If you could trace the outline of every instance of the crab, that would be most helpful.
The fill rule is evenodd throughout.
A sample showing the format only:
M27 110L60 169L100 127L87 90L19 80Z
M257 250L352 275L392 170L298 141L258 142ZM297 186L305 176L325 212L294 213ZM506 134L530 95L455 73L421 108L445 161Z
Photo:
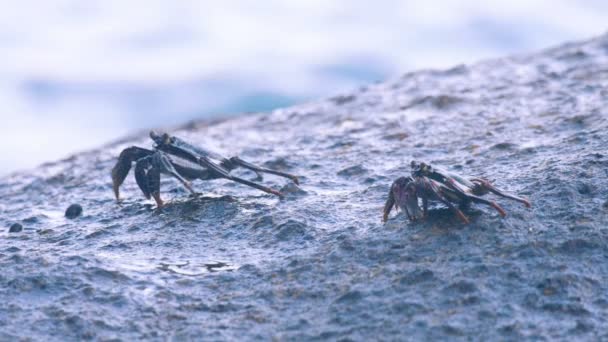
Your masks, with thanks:
M463 207L473 203L485 204L495 209L503 217L507 216L505 210L495 202L479 197L491 193L519 202L530 208L531 204L528 200L505 192L497 188L488 180L477 177L465 177L421 162L411 161L411 176L401 177L394 181L390 189L384 208L383 222L386 222L393 207L404 211L410 221L425 219L428 215L428 201L439 201L448 207L465 224L469 224L469 219L456 205ZM422 199L423 209L419 207L418 198Z
M127 176L134 162L135 164L135 179L139 187L147 199L154 198L158 208L163 207L164 203L160 195L160 174L166 174L175 178L192 194L196 194L190 183L194 179L210 180L223 178L249 186L279 197L284 197L281 192L251 181L231 175L231 171L240 167L248 169L256 173L258 179L262 179L262 172L287 178L298 184L298 177L290 174L257 166L243 160L237 156L228 158L202 148L193 145L177 137L164 133L160 134L151 130L150 137L155 143L153 150L132 146L125 149L120 153L118 160L112 171L113 190L117 201L120 201L119 189Z

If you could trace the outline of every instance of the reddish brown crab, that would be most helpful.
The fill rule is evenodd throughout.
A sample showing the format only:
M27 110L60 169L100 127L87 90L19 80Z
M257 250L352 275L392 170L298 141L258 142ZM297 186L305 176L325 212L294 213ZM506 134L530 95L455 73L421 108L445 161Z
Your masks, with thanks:
M531 206L528 200L505 192L496 188L488 181L478 177L467 178L423 163L411 161L412 175L407 177L400 177L391 186L384 209L383 221L386 222L393 207L403 210L411 221L427 218L429 200L441 202L454 212L463 223L469 223L469 219L465 216L463 212L454 205L467 205L471 203L480 203L493 207L502 217L506 216L506 212L495 202L480 197L490 192L522 203L527 207ZM418 198L422 198L423 209L421 210L418 202Z
M254 171L261 180L261 173L273 174L291 179L294 183L298 184L298 178L293 175L257 166L243 160L238 157L226 158L212 152L193 145L166 133L161 134L151 131L150 138L155 142L154 151L134 146L127 148L121 152L117 162L112 171L113 189L117 200L119 200L119 187L123 183L135 161L135 180L147 199L153 197L159 208L164 204L160 196L160 175L163 173L174 177L182 183L191 193L195 193L189 182L194 179L209 180L223 178L243 184L280 197L284 196L280 192L251 181L234 176L230 174L231 170L241 167Z

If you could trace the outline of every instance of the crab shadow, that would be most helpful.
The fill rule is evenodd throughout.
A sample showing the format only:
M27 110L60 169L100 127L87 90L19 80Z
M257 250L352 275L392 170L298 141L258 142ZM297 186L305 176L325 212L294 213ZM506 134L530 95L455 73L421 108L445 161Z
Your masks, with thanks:
M427 216L424 220L410 221L407 217L404 212L400 211L398 215L391 220L395 222L405 221L408 226L430 227L449 228L462 228L468 226L461 221L460 221L453 211L447 208L430 208ZM483 215L483 212L479 210L468 208L460 208L469 219L471 224L475 223L479 217Z
M157 214L165 214L176 217L184 217L229 218L234 216L238 213L239 201L235 197L227 195L219 197L213 197L198 195L192 195L186 199L176 200L167 203L162 208L158 208L153 211Z

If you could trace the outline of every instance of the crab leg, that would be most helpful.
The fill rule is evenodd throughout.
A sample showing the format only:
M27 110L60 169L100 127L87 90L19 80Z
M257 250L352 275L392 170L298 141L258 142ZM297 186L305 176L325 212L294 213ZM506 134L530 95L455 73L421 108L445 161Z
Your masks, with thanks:
M191 167L183 165L176 163L172 163L175 169L181 176L190 181L197 179L206 180L216 179L221 177L216 174L218 173L209 172L209 170L196 167Z
M159 208L165 205L160 196L160 177L161 173L169 174L179 180L191 193L195 193L189 182L180 175L175 169L171 161L164 153L158 151L147 157L138 160L135 167L135 178L139 187L147 198L153 197Z
M428 216L428 199L427 197L423 197L422 202L423 200L423 218L427 218Z
M485 190L489 191L499 196L507 198L523 203L526 207L530 208L531 206L530 202L526 199L510 194L504 192L500 190L495 187L488 181L484 179L480 178L472 178L471 181L475 182L478 186Z
M264 186L235 176L231 176L228 179L260 190L277 196L281 198L283 198L284 197L282 193L273 189Z
M160 172L159 168L154 166L152 155L138 160L135 166L135 170L134 170L136 182L146 198L149 199L153 193L154 197L159 207L163 204L159 194L160 192Z
M455 213L466 225L469 221L462 211L455 207L449 200L445 198L441 191L432 181L424 180L424 178L419 178L418 182L420 182L424 188L425 192L425 197L429 197L430 194L435 197Z
M229 161L231 164L240 166L256 172L260 177L259 173L265 173L272 174L286 178L291 179L295 184L299 184L298 177L290 174L278 171L257 166L243 160L237 156L229 159Z
M383 218L383 222L387 222L390 213L392 209L395 204L395 200L393 192L394 185L391 187L389 191L388 198L386 202L384 207Z
M420 211L418 204L418 198L414 186L408 186L406 194L406 204L404 208L409 220L413 222L418 220L419 216L418 215ZM423 215L424 218L424 212Z
M485 204L494 208L502 217L506 217L506 213L503 208L499 206L496 202L484 199L480 197L474 195L466 194L466 198L473 202L478 203Z
M410 178L410 182L406 185L405 189L404 204L404 208L408 217L412 221L416 221L419 219L424 219L426 215L424 207L422 213L419 204L419 196L423 201L423 205L426 200L426 209L428 212L428 193L425 189L424 181L418 178L414 179Z
M198 158L198 161L200 165L209 169L217 173L221 177L243 184L280 197L282 198L284 196L280 192L256 183L234 176L230 175L225 169L209 160L207 157L203 156Z
M168 174L172 176L178 180L193 194L195 193L189 182L177 172L173 165L171 161L167 155L159 151L152 156L154 165L159 168L160 172Z

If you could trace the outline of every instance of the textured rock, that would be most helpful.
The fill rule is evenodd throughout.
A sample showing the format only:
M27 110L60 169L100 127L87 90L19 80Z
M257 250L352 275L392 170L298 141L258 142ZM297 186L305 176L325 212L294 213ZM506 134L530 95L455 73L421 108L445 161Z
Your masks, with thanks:
M0 235L1 301L0 317L5 317L0 339L185 339L348 339L427 340L431 339L536 340L608 339L608 263L608 211L603 209L608 193L608 35L585 42L568 44L534 54L482 62L471 66L415 72L324 101L219 122L191 124L171 133L214 150L301 175L301 191L280 178L267 176L264 183L293 192L282 201L253 189L225 181L193 182L206 197L191 197L172 179L163 179L162 190L170 204L159 212L144 199L130 175L121 191L125 202L118 206L113 198L109 173L120 151L129 145L151 146L146 136L136 137L0 180L1 226L20 220L33 229L16 236ZM498 186L530 198L532 209L499 199L509 215L503 219L490 209L474 205L466 211L473 222L465 227L444 208L433 208L429 222L410 224L402 214L393 215L386 225L381 224L382 208L391 181L408 173L410 159L426 161L456 171L495 179ZM68 221L62 214L64 203L78 203L87 208L87 216Z

